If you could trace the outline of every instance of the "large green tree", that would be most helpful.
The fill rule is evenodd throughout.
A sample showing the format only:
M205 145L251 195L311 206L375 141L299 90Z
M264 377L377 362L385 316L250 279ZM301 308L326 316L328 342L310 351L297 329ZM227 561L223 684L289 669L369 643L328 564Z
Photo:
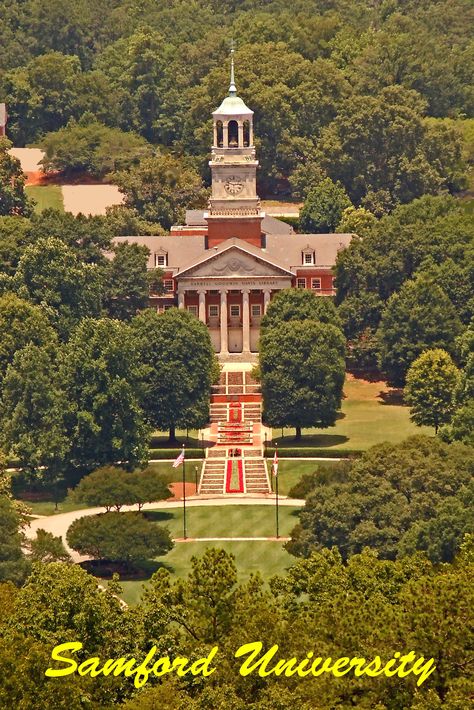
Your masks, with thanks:
M334 183L330 178L326 178L314 186L312 186L306 194L303 206L300 212L299 223L300 230L309 233L330 233L334 231L341 220L344 211L352 205L346 192L340 183Z
M82 320L63 349L59 366L59 380L64 396L65 429L70 443L69 457L71 466L80 471L89 471L99 466L120 462L133 467L146 459L149 430L145 422L142 408L141 371L134 337L126 324L110 319L86 319Z
M293 530L287 549L298 556L308 556L314 549L337 546L345 558L362 551L367 546L375 548L381 557L391 559L419 549L429 553L426 535L421 534L419 526L425 531L425 525L434 531L437 525L437 540L433 541L433 561L450 561L460 546L464 533L470 531L469 501L473 498L469 488L472 482L473 448L460 444L448 445L432 438L417 436L406 440L399 445L383 444L372 447L348 469L337 471L322 478L316 478L300 516L300 525ZM448 517L448 501L454 500L451 509L451 521L456 518L452 508L464 511L457 526L449 532L449 526L441 522ZM415 539L421 540L418 548L414 544Z
M31 214L32 210L32 205L27 196L24 188L26 177L21 168L20 161L9 153L12 144L7 138L0 136L0 215L4 216L13 215L27 216Z
M335 306L332 299L316 297L310 290L289 288L280 290L275 294L270 303L261 325L263 331L270 328L276 327L282 323L296 320L300 321L308 319L330 324L340 327L341 323Z
M131 325L143 370L144 389L143 406L147 419L153 427L159 430L170 430L170 440L174 440L176 428L202 427L208 422L211 387L218 375L218 366L207 327L187 311L172 308L159 315L150 309L140 314L132 321Z
M263 400L263 418L266 423L275 426L291 426L296 428L296 439L301 438L301 430L305 427L326 427L333 424L341 404L345 370L345 341L340 329L333 325L310 320L284 322L277 327L265 329L260 339L259 368Z
M30 343L40 347L55 343L57 339L56 334L48 319L46 311L39 305L35 305L28 301L20 298L13 293L7 292L0 299L0 381L4 376L8 365L12 363L15 353Z
M24 250L14 278L14 286L19 296L34 303L42 305L52 324L58 331L62 339L66 339L75 325L83 318L90 316L95 317L100 315L102 291L101 273L97 265L86 263L60 239L53 237L39 239Z
M441 349L424 351L411 365L407 373L404 395L405 402L410 406L410 418L419 426L425 425L434 427L436 435L440 425L449 422L456 408L455 400L460 381L460 372L453 362L449 354Z
M140 311L147 307L149 300L151 279L154 278L156 283L154 292L160 292L162 271L157 269L147 273L147 265L150 252L147 247L132 243L122 242L113 247L114 256L106 269L104 303L109 315L122 320L129 320Z
M451 301L441 288L428 276L421 274L415 278L406 282L397 293L391 296L383 312L377 335L379 347L379 364L391 383L396 386L403 386L408 369L417 357L426 349L442 348L453 353L455 336L461 331L461 324Z
M126 171L115 173L113 179L125 196L125 205L138 211L139 215L146 220L159 223L164 229L169 229L172 224L183 221L185 208L197 208L205 206L207 194L200 176L189 161L183 158L177 158L170 154L165 154L142 159L139 164Z
M128 513L110 512L92 516L86 516L75 520L67 531L67 541L70 546L82 554L90 555L96 559L105 559L116 562L124 562L128 564L136 564L166 553L172 549L173 543L168 529L146 520L141 513Z

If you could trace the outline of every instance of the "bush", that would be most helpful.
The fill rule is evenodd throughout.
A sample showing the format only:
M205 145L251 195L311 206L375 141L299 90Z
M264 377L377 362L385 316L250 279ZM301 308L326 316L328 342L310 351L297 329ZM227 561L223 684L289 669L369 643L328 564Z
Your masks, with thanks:
M163 459L172 460L178 457L182 450L181 448L154 448L149 450L149 459ZM201 448L186 448L185 453L186 459L204 459L204 450Z
M174 546L168 529L147 521L141 513L127 513L109 512L97 515L83 517L74 521L68 530L66 535L68 544L80 554L89 555L97 559L105 559L116 562L137 563L167 553Z

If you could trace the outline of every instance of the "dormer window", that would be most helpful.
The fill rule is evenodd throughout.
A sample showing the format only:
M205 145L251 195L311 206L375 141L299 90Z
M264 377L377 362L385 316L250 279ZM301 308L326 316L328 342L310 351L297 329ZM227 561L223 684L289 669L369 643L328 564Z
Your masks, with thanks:
M154 258L154 262L155 268L162 267L166 267L168 264L168 256L166 252L158 252L160 253L155 253Z
M305 265L314 265L315 263L315 254L314 250L310 249L307 249L302 252L302 264Z

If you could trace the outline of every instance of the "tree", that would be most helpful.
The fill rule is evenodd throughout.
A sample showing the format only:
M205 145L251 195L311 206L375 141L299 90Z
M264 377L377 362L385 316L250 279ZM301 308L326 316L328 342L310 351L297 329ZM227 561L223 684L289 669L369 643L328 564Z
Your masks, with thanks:
M145 422L141 403L142 399L141 382L142 375L132 332L128 326L118 321L107 319L86 319L82 320L63 349L59 370L59 379L64 395L64 407L65 429L70 442L69 459L71 468L83 473L104 465L114 464L118 462L131 468L147 459L149 430Z
M333 325L309 320L284 322L277 327L265 330L261 337L259 359L259 370L261 381L263 401L263 419L271 426L294 426L296 430L296 438L300 440L302 427L327 427L334 423L341 402L345 368L345 342L341 331Z
M351 206L350 200L341 184L338 182L334 183L331 179L326 178L318 184L310 189L305 198L304 204L300 214L299 223L300 230L310 233L324 233L333 232L341 220L344 210Z
M29 559L33 562L41 562L45 564L53 562L71 562L71 557L64 546L61 536L55 536L51 533L39 528L36 537L28 542L29 550Z
M12 363L8 368L4 379L1 402L2 439L11 454L19 459L20 467L39 478L45 478L55 486L66 472L70 442L66 431L64 417L64 393L59 381L56 358L56 349L51 346L40 347L31 343L16 353Z
M145 503L170 498L170 492L167 486L162 480L158 473L151 469L147 469L133 473L129 473L117 467L105 466L82 478L73 493L73 499L79 502L85 503L89 506L98 506L105 507L107 512L114 508L118 511L125 505L138 504L139 510Z
M418 436L407 439L399 444L382 444L372 447L348 469L329 472L323 478L317 477L313 488L307 496L305 506L300 515L300 525L293 530L287 548L294 555L308 557L314 549L337 547L344 559L359 553L367 546L374 548L382 559L395 559L415 550L414 541L419 540L419 549L429 553L426 535L416 530L437 530L437 539L433 541L433 560L451 561L461 542L463 532L469 529L465 513L451 533L444 520L457 517L453 510L467 510L472 496L470 472L474 455L472 448L462 444L446 444L437 439ZM448 501L453 501L449 511Z
M407 373L404 395L405 402L410 406L410 418L419 426L434 426L436 435L440 425L449 422L456 408L455 401L456 391L460 382L460 372L453 362L448 353L440 349L424 351L411 365Z
M377 335L379 351L379 362L390 383L396 386L403 386L408 368L424 350L442 348L449 352L453 352L455 338L461 328L460 321L450 300L439 286L428 276L421 274L406 283L388 301L383 313Z
M32 210L32 206L24 190L26 177L22 171L19 160L10 155L9 151L13 144L4 137L0 137L0 215L30 216Z
M22 553L21 544L21 538L19 530L20 520L12 502L5 495L0 495L0 582L11 581L19 585L23 583L29 571L29 565Z
M305 289L298 289L291 288L279 290L275 295L270 303L261 324L262 332L267 329L276 327L282 323L296 320L301 321L309 319L333 325L340 327L341 323L335 305L331 299L317 297L311 292Z
M79 124L71 120L65 127L46 135L41 142L45 153L42 163L45 172L52 171L57 171L68 177L85 172L98 178L104 178L107 174L120 170L127 170L144 156L151 153L152 147L142 138L135 134L125 132L117 128L110 128L99 122L92 116L83 116Z
M177 427L185 428L202 427L208 422L211 387L218 375L219 370L207 327L187 311L172 308L159 315L150 309L138 315L131 324L141 363L145 366L143 378L145 387L143 405L146 416L151 425L160 430L169 429L171 441L175 440L175 431Z
M175 223L184 218L184 208L197 208L205 206L207 194L200 177L189 161L183 158L177 158L169 154L142 159L138 165L132 167L128 172L119 172L112 175L113 180L125 195L125 207L136 209L141 217L146 220L159 223L163 228L168 229Z
M12 363L16 352L30 344L40 347L56 344L57 339L56 333L50 324L45 310L39 305L35 305L28 301L20 298L11 292L6 292L0 299L0 381L4 376L8 366Z
M59 239L51 237L45 239L41 238L25 249L19 263L14 279L14 284L19 296L34 303L42 305L51 322L58 331L62 339L66 339L79 320L88 316L96 317L100 314L102 289L99 270L96 265L84 263L77 254Z
M126 472L122 469L112 466L105 466L97 469L83 478L74 490L72 496L75 501L91 506L96 506L105 507L107 512L114 508L118 513L124 505L132 505L138 502L136 493L132 484L132 474Z
M150 252L147 247L127 242L122 242L113 246L114 257L108 266L106 273L106 282L104 298L104 304L110 316L122 320L129 320L141 310L145 309L148 305L150 292L150 273L146 271ZM161 278L163 274L163 270L154 270L153 276L158 284L158 291L160 290Z
M75 520L67 531L67 543L81 554L90 555L96 559L105 559L116 562L124 562L128 564L136 564L166 553L172 549L173 543L168 529L147 521L141 514L112 512L93 516L86 516Z
M440 435L443 440L448 442L459 441L474 446L474 399L469 399L466 403L459 407L455 412L450 423L440 430Z
M398 203L406 203L425 194L436 194L453 185L453 174L458 173L457 190L462 186L462 179L459 175L459 168L462 163L460 136L451 130L433 136L431 127L423 122L425 104L417 92L394 85L385 87L375 96L356 95L344 102L335 120L322 130L321 139L318 145L318 163L332 180L341 182L354 204L364 206L373 211L374 196L383 194L388 211ZM437 154L437 161L433 162L433 152ZM433 140L437 148L433 151Z
M361 237L365 237L370 233L377 223L377 217L368 210L364 208L356 208L352 206L344 209L340 221L336 227L336 233L353 233Z

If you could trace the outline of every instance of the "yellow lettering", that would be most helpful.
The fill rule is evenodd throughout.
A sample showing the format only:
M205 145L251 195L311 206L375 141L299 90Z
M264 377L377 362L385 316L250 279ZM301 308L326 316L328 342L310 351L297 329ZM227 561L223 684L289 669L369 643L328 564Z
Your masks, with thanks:
M421 686L426 679L433 673L436 668L435 663L433 657L425 662L424 657L421 657L414 665L412 669L413 673L420 676L417 681L417 686Z
M170 661L168 657L164 657L159 659L154 665L152 669L153 674L158 677L162 676L171 671L172 667ZM161 670L158 669L162 666Z
M97 671L100 660L98 657L92 657L81 663L78 667L78 673L82 676L87 675L89 672L92 678L100 674L100 671Z
M333 675L336 677L341 677L348 673L351 669L350 666L344 670L339 670L350 663L350 659L347 657L342 657L335 660L331 670Z
M243 645L235 652L235 657L239 657L249 653L252 655L241 665L239 673L243 676L246 676L255 671L260 666L258 673L260 677L265 677L271 674L274 670L267 671L266 669L269 663L275 655L278 650L278 645L272 646L266 654L252 665L251 664L256 658L261 651L263 646L262 642L255 642Z
M59 655L66 651L76 652L82 649L83 644L79 642L68 642L55 646L52 651L51 656L52 660L68 664L68 668L58 669L54 669L48 668L45 672L46 677L61 677L66 676L76 671L77 667L76 661L61 655Z
M197 675L202 674L203 677L208 677L217 669L213 668L209 669L209 665L214 658L218 650L218 646L214 646L211 650L207 657L199 659L192 664L191 669L191 674L196 676Z

